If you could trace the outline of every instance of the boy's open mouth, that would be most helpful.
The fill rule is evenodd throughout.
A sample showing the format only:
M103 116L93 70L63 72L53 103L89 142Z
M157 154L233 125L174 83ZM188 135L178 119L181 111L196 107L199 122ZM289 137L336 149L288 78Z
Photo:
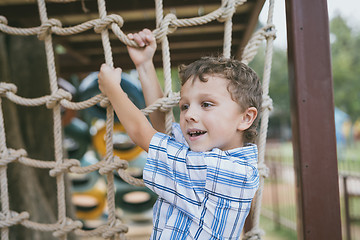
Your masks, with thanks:
M191 136L189 137L194 137L202 135L208 132L206 131L202 131L198 130L200 131L190 131L187 133Z

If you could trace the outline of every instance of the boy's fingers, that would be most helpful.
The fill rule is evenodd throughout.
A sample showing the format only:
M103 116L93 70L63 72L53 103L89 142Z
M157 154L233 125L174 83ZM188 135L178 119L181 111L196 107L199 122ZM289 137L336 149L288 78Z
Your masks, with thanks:
M115 71L121 73L122 71L123 70L119 67L115 69Z
M149 29L145 28L144 30L143 28L143 32L147 35L152 33Z
M101 72L102 71L106 70L107 65L104 63L103 63L100 68Z
M131 40L135 39L134 38L133 34L131 33L130 33L126 36Z
M155 38L153 34L150 30L145 28L145 30L144 28L142 32L146 35L145 36L146 42L150 44L154 41L155 41Z
M155 42L155 38L152 34L148 34L147 36L146 34L146 39L149 44L153 44L151 43Z
M149 45L150 43L148 39L148 34L147 36L146 32L142 31L140 32L139 33L139 34L143 41L145 45Z
M143 40L139 34L137 33L134 34L134 39L133 40L141 47L145 46L145 44Z

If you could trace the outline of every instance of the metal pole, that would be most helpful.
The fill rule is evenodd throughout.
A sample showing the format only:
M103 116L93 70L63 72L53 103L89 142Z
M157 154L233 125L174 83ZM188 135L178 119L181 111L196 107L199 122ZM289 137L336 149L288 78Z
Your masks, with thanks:
M341 232L340 208L336 148L332 78L331 70L329 32L327 5L327 0L286 0L286 7L288 42L288 51L289 83L290 90L294 159L294 164L296 175L297 212L298 216L297 226L298 230L298 239L312 240L327 239L342 239Z

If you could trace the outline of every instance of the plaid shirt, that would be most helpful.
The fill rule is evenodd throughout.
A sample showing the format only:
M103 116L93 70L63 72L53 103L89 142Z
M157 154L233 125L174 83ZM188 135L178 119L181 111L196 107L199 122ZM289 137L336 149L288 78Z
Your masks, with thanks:
M257 169L257 146L252 144L243 147L225 151L214 149L208 152L192 152L186 143L178 124L173 124L173 137L157 132L152 139L150 144L147 161L144 170L144 181L147 187L159 195L158 199L153 208L153 231L150 239L172 240L177 239L240 239L243 226L250 209L251 203L259 184L259 175Z

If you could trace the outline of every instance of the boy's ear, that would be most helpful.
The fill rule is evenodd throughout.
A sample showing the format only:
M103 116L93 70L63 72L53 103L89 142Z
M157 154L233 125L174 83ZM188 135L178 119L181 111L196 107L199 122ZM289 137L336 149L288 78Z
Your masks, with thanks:
M250 107L246 109L242 114L240 122L238 126L238 130L243 131L244 131L250 127L252 125L256 118L258 113L257 109L254 107Z

